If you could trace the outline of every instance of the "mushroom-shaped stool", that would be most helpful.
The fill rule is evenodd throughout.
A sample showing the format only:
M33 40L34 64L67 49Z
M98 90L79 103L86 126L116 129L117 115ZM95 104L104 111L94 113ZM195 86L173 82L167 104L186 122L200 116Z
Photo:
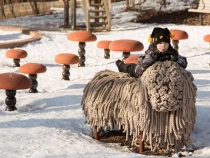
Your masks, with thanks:
M124 63L127 64L138 64L138 60L139 56L130 56L124 60Z
M29 78L31 82L31 86L29 92L30 93L38 93L37 89L38 85L38 83L36 79L37 79L37 75L38 73L42 73L46 72L46 67L44 65L37 63L28 63L26 64L25 64L19 67L19 72L24 74L28 74L29 76Z
M208 35L205 35L203 39L205 42L209 42L210 45L210 34L206 34Z
M13 67L19 67L20 65L20 59L23 58L27 57L27 52L25 50L21 49L11 49L6 52L6 57L8 58L12 58L14 63Z
M67 80L71 80L69 79L70 73L70 65L79 63L79 57L77 55L69 53L60 53L62 54L58 54L55 58L55 62L60 63L58 64L63 64L63 72L62 74L63 78L61 79Z
M109 40L101 40L103 41L99 41L97 44L97 47L103 49L104 49L104 57L105 59L109 59L110 57L110 55L109 44L113 41Z
M128 39L120 39L122 40L118 40L112 41L109 45L109 49L113 51L122 52L124 53L122 53L123 59L123 61L128 57L130 56L130 52L134 52L143 50L144 48L143 44L140 41Z
M170 32L176 35L172 38L171 37L172 41L172 42L174 49L178 51L179 47L178 48L179 40L183 40L188 39L188 35L186 31L175 29L170 29Z
M21 74L11 73L3 73L1 74L0 75L0 89L4 89L6 92L6 96L7 96L5 100L6 106L7 106L5 110L8 111L12 111L17 110L16 106L16 100L15 96L16 94L16 90L25 89L26 89L30 88L31 84L30 80L25 76Z
M85 55L86 51L85 50L86 42L92 42L97 40L96 36L90 32L88 31L83 31L79 30L81 31L75 31L69 34L67 37L68 40L79 42L79 48L78 52L79 56L79 62L78 66L81 67L85 67L85 59L86 61Z

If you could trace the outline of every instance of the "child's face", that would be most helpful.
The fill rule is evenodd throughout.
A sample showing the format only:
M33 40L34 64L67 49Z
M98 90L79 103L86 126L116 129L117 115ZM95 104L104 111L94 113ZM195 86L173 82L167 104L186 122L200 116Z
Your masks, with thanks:
M159 42L156 46L159 52L163 52L167 51L169 47L169 43L163 42L160 43Z

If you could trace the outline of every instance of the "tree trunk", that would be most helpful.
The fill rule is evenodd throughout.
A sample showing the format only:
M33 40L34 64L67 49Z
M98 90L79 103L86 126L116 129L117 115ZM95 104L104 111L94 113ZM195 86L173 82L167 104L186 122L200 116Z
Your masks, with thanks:
M32 8L34 14L37 15L39 14L39 11L36 0L29 0L29 2Z
M2 0L0 2L0 13L2 14L3 18L6 18L4 8L4 1Z
M7 3L12 14L13 18L15 18L16 17L14 11L14 9L13 2L9 0L7 0Z
M163 5L166 9L166 0L161 0L160 3L161 7L160 5L159 12L162 8Z

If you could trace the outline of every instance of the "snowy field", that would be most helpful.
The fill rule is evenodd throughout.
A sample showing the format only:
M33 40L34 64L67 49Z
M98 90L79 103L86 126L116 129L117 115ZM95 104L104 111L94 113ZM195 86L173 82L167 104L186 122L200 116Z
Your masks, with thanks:
M127 158L150 157L159 157L157 156L148 156L132 153L126 148L119 148L119 149L107 147L106 145L91 138L90 128L88 124L85 124L85 118L80 104L83 93L83 89L98 71L107 69L117 71L115 64L116 59L122 59L121 53L110 51L111 56L110 59L104 59L103 54L103 50L97 48L97 42L101 40L133 39L138 40L144 44L144 50L140 52L130 53L133 55L143 54L149 45L147 39L154 27L167 27L170 29L180 29L186 31L190 37L186 40L180 41L179 46L179 53L187 58L188 62L187 70L191 72L195 80L194 82L198 89L197 93L196 102L197 113L195 126L191 136L191 141L188 146L196 150L191 157L210 157L210 130L209 126L210 122L210 69L209 65L210 59L210 47L209 43L203 41L203 36L210 33L210 26L190 26L170 24L162 25L156 23L152 24L131 23L130 20L136 17L137 12L123 12L125 4L121 3L114 3L113 8L112 31L94 33L97 37L97 41L86 43L86 67L71 66L70 81L62 80L62 66L55 62L55 56L60 53L72 53L77 54L79 43L67 40L67 35L72 32L71 30L53 31L41 31L45 34L40 41L32 42L20 48L27 51L28 56L21 60L21 65L31 62L41 63L47 67L47 72L38 75L38 88L39 93L32 94L25 90L18 90L16 96L17 101L16 106L18 110L10 112L5 111L5 101L6 95L4 90L0 90L0 135L1 139L0 144L0 158L100 158ZM1 20L0 25L20 26L27 27L34 26L51 27L57 27L62 25L63 10L54 8L54 14L43 16L30 16L13 19ZM13 61L5 56L7 49L0 49L0 73L11 72L18 73L18 68L12 68ZM9 32L0 30L0 43L12 40L24 39L29 37L16 32ZM82 8L77 8L77 22L83 24L84 20ZM182 1L180 1L178 6L182 6ZM176 153L173 157L179 157Z

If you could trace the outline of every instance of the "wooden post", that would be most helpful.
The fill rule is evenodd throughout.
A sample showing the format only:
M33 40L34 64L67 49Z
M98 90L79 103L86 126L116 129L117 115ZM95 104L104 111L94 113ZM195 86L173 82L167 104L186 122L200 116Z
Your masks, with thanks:
M99 132L97 130L97 126L95 126L94 129L94 137L97 141L99 138Z
M66 28L69 24L69 0L64 0L64 26L66 26Z
M200 25L203 25L203 20L202 13L200 13L199 16Z
M144 142L142 141L143 135L143 131L140 131L139 140L139 152L141 155L144 151Z
M79 56L79 62L78 66L81 67L85 67L85 60L86 60L85 56L86 52L85 48L86 44L85 42L79 42L79 48L78 52Z
M38 88L37 75L38 74L29 74L29 78L31 82L31 86L29 92L30 93L38 93L37 86Z
M12 111L17 110L17 109L15 105L16 105L16 100L15 96L16 94L16 90L5 90L7 97L6 96L5 102L7 106L5 110L6 111Z
M76 0L71 0L71 29L74 30L76 29Z

